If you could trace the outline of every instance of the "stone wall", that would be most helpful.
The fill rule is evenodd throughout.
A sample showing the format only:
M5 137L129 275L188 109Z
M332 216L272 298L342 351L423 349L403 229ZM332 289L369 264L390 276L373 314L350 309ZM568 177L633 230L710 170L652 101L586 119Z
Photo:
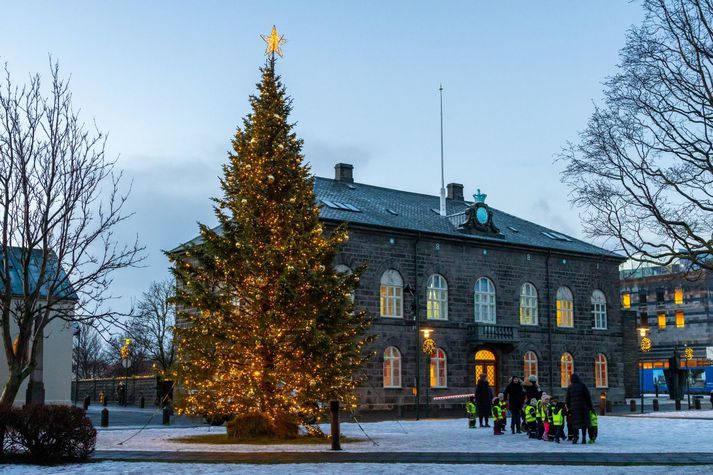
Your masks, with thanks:
M93 404L98 404L100 399L100 393L104 393L107 398L109 403L119 403L119 392L118 390L120 383L127 382L127 390L128 403L132 405L140 405L140 397L144 396L146 406L154 405L158 405L164 390L162 387L166 384L155 376L133 376L126 379L122 377L112 378L90 379L79 379L79 389L77 395L80 402L88 395ZM72 381L72 396L74 399L76 382Z

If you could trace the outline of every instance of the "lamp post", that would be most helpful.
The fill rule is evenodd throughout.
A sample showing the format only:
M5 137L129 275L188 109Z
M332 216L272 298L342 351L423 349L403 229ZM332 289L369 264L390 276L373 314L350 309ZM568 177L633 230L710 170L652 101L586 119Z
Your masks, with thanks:
M648 352L651 348L651 340L646 336L648 331L650 330L648 326L640 326L638 330L640 338L640 346L641 354L639 366L640 366L640 383L641 405L641 414L645 413L644 412L644 387L643 380L644 360L643 362L644 353Z
M421 349L425 354L429 356L428 372L429 378L426 387L426 416L430 417L430 412L429 389L431 384L430 372L431 366L430 367L431 358L435 352L436 348L435 341L429 336L433 330L429 329L424 329L420 331L423 332L424 339L423 344Z
M74 402L74 406L78 405L77 404L78 398L78 387L80 359L80 354L79 350L81 330L79 324L75 322L73 335L76 339L75 354L75 381Z
M404 291L410 294L413 300L411 306L415 323L416 333L416 389L415 393L416 405L416 421L420 420L420 348L419 350L420 342L420 320L418 312L418 295L412 287L408 284L404 287Z
M686 377L686 390L687 394L688 410L691 410L690 381L689 376L689 366L688 362L693 356L693 348L685 344L684 350Z
M124 346L122 346L120 350L120 354L122 361L122 365L125 369L125 382L123 398L123 405L126 406L128 405L128 374L131 363L129 356L129 347L132 341L130 338L125 338Z

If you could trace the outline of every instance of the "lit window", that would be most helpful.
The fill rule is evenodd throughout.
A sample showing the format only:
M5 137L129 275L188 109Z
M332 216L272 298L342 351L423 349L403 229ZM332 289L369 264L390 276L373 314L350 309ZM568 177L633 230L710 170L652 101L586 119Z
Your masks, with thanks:
M444 277L438 274L435 274L429 277L427 287L427 319L446 320L448 317L448 290L447 283Z
M399 350L394 347L387 347L384 353L383 370L383 386L386 388L401 388L401 356Z
M526 381L531 375L538 376L538 359L536 354L531 351L527 351L524 355L524 377Z
M675 289L674 294L674 303L677 305L682 305L683 303L684 298L683 293L683 289L679 287Z
M520 323L523 325L538 325L538 300L537 291L533 284L529 283L524 283L521 288L520 299Z
M679 310L675 312L676 326L678 328L684 328L685 326L685 317L684 312Z
M573 299L572 292L566 287L560 287L557 292L556 297L556 305L557 327L573 327Z
M604 294L601 290L595 290L592 294L591 300L594 325L594 329L607 329L607 321L606 298Z
M479 381L480 375L482 374L486 374L487 380L492 389L495 387L496 373L496 358L494 353L489 350L478 350L475 355L475 381Z
M402 307L402 301L403 281L400 274L395 270L391 269L384 272L381 278L380 297L380 309L382 317L403 318Z
M606 356L600 353L596 355L595 362L595 383L597 388L604 388L608 387L608 368Z
M625 309L630 309L631 307L631 296L630 292L624 292L622 295L622 307Z
M445 388L447 385L447 361L445 352L441 348L437 348L430 361L430 386L434 388Z
M566 388L570 382L570 378L574 371L574 367L573 358L570 353L564 352L561 357L561 387Z
M666 313L664 312L659 312L658 315L658 326L659 330L665 330L667 325L666 318Z
M496 297L495 288L491 280L485 277L481 277L476 283L474 289L474 313L476 322L492 323L496 323Z

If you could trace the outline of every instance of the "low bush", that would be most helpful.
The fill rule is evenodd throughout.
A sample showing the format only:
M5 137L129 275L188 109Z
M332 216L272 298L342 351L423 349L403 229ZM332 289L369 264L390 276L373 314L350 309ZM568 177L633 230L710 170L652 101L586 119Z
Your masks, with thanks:
M35 463L48 463L66 461L84 461L94 452L96 440L96 431L82 409L63 405L32 405L21 408L0 408L0 431L3 435L3 456L26 458Z
M226 423L227 434L229 438L235 438L240 439L260 437L271 436L275 436L275 429L271 421L266 415L258 413L249 413L236 416L231 420Z

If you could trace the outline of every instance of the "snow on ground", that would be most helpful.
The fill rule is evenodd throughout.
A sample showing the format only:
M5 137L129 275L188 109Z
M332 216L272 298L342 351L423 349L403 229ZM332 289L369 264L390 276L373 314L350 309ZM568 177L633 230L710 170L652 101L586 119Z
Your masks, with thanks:
M81 465L72 465L49 467L0 465L0 472L4 475L43 475L58 474L67 475L112 474L143 475L149 473L169 473L173 475L216 474L279 474L302 475L329 474L356 474L373 475L378 474L401 475L428 474L469 474L481 472L491 475L511 475L521 473L545 473L549 475L586 475L590 474L625 475L667 475L679 473L689 475L702 475L711 473L710 466L680 466L672 467L640 466L618 467L585 466L497 465L384 464L300 464L266 465L149 463L100 462Z
M637 414L631 413L630 416L659 418L682 419L695 418L702 419L713 419L713 410L694 410L690 411L681 411L659 412L648 412L644 414Z
M489 428L468 429L466 419L436 419L416 421L387 421L361 424L364 430L379 446L368 440L356 423L345 423L341 425L342 434L347 437L364 439L360 442L342 444L343 450L354 452L493 452L613 452L617 453L636 452L711 452L710 442L713 438L713 424L707 420L604 416L599 418L599 437L596 444L580 445L548 443L531 439L522 434L494 436ZM168 439L196 434L225 433L225 427L180 428L148 429L138 433L134 430L98 430L97 450L150 450L188 451L255 452L279 452L328 451L329 444L302 445L282 444L278 445L204 444L175 442ZM121 445L119 443L132 436L135 436Z

